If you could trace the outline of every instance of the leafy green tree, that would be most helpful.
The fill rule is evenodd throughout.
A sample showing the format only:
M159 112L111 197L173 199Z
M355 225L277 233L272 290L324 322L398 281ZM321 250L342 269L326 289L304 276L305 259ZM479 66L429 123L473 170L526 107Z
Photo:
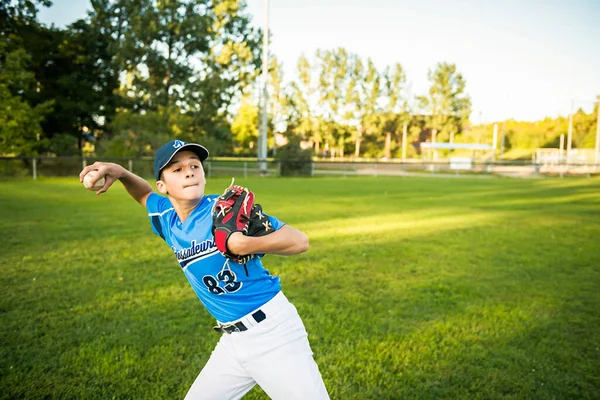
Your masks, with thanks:
M23 48L25 38L31 32L36 32L39 26L36 20L38 6L47 6L51 5L50 1L44 0L35 1L27 0L0 0L0 154L25 155L39 154L48 143L40 125L51 110L52 102L44 102L32 106L27 100L26 95L36 88L35 75L29 70L32 62L30 54Z
M572 139L574 148L595 148L597 115L597 103L590 114L586 113L581 107L573 116L573 135Z
M409 101L406 86L406 74L401 64L395 63L391 71L388 67L384 73L384 95L386 99L384 103L383 110L384 117L382 127L385 136L384 147L384 157L388 159L391 158L392 146L392 138L400 135L404 125L410 123L410 112L408 104Z
M31 91L25 95L31 104L38 104L51 99L55 100L54 111L48 115L42 124L42 129L49 138L59 134L68 134L77 139L79 149L82 147L83 136L88 132L97 132L105 129L112 119L118 102L116 98L116 82L112 77L109 62L111 58L108 47L102 36L83 20L78 20L65 30L40 27L37 36L27 43L27 49L33 56L32 70L36 76L37 90Z
M124 157L135 157L154 156L155 150L174 136L173 130L169 123L169 118L168 114L158 111L149 111L143 114L128 112L122 112L117 114L112 123L113 136L110 140L106 138L99 143L98 150L99 155L105 156Z
M236 142L236 147L240 153L247 154L256 154L257 150L256 145L258 141L258 108L251 100L250 96L244 97L237 113L231 125L231 131Z
M29 103L24 100L20 94L30 91L35 82L33 74L25 69L30 58L23 48L19 48L8 53L4 52L8 44L0 42L0 52L3 56L3 61L0 65L0 154L9 155L37 155L44 149L48 142L43 133L40 125L44 118L52 109L52 101L44 102L32 107Z
M419 97L422 110L428 116L427 123L432 132L430 140L437 141L436 137L439 132L448 138L451 132L458 134L461 133L468 120L471 110L471 102L470 98L466 92L466 82L463 76L458 71L455 64L442 63L438 63L435 70L428 71L428 78L431 84L428 95Z
M205 0L172 0L168 1L144 0L123 1L93 0L94 11L90 15L92 24L100 27L111 39L116 51L113 65L119 76L125 77L121 91L125 98L127 108L137 111L156 110L160 107L178 107L182 112L192 115L198 134L215 129L224 122L227 108L233 100L238 100L243 88L257 73L260 62L260 32L250 26L250 17L244 12L245 4L240 0L227 0L216 2Z
M366 96L361 96L363 65L359 57L343 48L333 50L317 51L317 59L319 71L318 87L319 103L322 109L321 114L329 126L326 132L325 140L328 145L333 145L342 158L345 153L347 144L354 142L355 148L361 146L355 142L360 141L357 127L360 121L362 112L361 102Z
M269 138L274 137L274 133L286 132L290 105L288 97L285 91L283 80L283 65L278 61L277 57L273 56L270 59L269 73L270 77L268 84L269 102L269 111L270 131ZM273 148L276 144L273 140Z
M297 73L298 79L291 82L290 87L290 93L288 97L289 108L288 109L288 127L294 133L298 135L304 140L309 140L314 143L313 147L316 154L320 154L323 137L322 131L319 127L319 113L317 109L317 81L313 76L313 69L304 54L300 56L297 65Z
M36 19L39 6L48 7L52 5L51 0L0 0L0 36L3 40L7 40L10 34L20 34L26 26L34 26L38 24Z
M40 121L43 135L52 141L54 136L63 134L72 135L81 149L83 132L95 132L102 127L104 121L109 121L115 109L114 92L117 81L111 77L106 65L111 56L101 34L82 19L77 21L65 29L59 29L53 26L49 28L36 22L37 6L50 6L50 1L22 1L4 1L0 7L0 16L9 18L1 31L7 45L6 51L23 48L30 57L26 69L33 74L34 82L25 90L19 93L11 89L13 95L17 94L32 107L54 101L53 112L46 114L44 119ZM50 148L38 150L49 150L55 153L59 148L69 152L70 147L61 145L66 141L60 138Z
M367 135L367 141L377 141L377 137L381 134L381 108L380 103L382 95L382 78L370 57L367 61L367 66L365 75L361 77L361 87L360 100L356 103L360 106L359 117L360 125L357 130L357 137L355 143L355 157L360 157L361 144L364 135Z

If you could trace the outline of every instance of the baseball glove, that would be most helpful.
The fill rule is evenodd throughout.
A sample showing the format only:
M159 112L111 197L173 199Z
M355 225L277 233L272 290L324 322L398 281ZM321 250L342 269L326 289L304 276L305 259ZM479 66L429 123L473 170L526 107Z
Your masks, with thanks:
M272 226L268 216L264 213L262 208L260 204L255 204L252 210L246 234L248 236L264 236L274 232L274 228Z
M231 186L227 188L223 194L216 199L216 203L213 210L213 226L212 230L215 237L215 243L219 251L228 259L240 264L245 264L255 256L254 254L242 255L232 254L227 247L227 241L232 233L239 231L248 236L265 236L275 231L269 219L268 215L264 213L260 204L254 204L254 194L246 188L235 185L233 185L233 180Z
M215 244L218 250L226 257L241 264L245 264L253 255L241 256L230 253L227 247L227 242L230 236L235 232L247 233L250 220L250 216L254 205L254 194L246 188L237 185L233 185L233 180L232 183L216 201L213 211L213 226L212 231L215 238Z

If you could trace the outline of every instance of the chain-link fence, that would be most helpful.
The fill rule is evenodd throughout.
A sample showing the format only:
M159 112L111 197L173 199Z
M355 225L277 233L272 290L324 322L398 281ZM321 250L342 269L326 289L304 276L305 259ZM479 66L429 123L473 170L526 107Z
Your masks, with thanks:
M521 161L517 162L491 162L479 163L463 158L444 162L414 161L401 162L393 161L336 161L324 160L302 161L290 160L286 161L226 158L212 158L204 162L204 169L208 178L216 177L289 176L321 176L325 175L342 176L360 175L365 176L421 176L425 175L454 176L485 176L498 175L520 177L533 177L545 175L585 175L589 176L600 173L600 165L588 163L575 163L552 165ZM29 177L36 179L40 177L77 176L86 165L93 164L97 159L90 157L0 157L0 178ZM153 178L153 160L149 158L102 158L103 162L115 162L138 175L149 179Z
M0 177L4 178L11 177L31 177L35 179L42 177L79 176L80 171L86 166L100 160L92 157L83 158L79 157L0 157ZM281 172L281 163L273 161L259 162L255 160L233 159L212 159L204 162L204 167L207 177L229 176L233 175L246 177L251 176L279 176ZM154 176L153 171L153 158L117 158L103 157L101 161L117 163L136 174L142 177L150 179Z

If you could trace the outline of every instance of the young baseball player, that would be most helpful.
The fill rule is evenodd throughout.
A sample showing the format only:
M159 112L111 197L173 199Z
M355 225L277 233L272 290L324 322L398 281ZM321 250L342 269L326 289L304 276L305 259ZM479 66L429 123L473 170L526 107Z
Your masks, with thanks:
M295 308L281 291L280 278L272 276L263 266L259 256L266 254L292 255L308 250L308 240L305 234L283 223L273 216L264 216L266 225L275 231L267 235L254 237L238 232L231 233L226 240L227 252L240 255L256 255L243 265L229 261L216 247L212 230L214 205L218 195L204 195L206 181L202 163L209 155L207 149L198 144L174 140L164 145L157 151L154 163L156 186L162 196L156 193L146 181L116 164L98 162L84 168L80 174L80 182L92 170L98 170L95 180L105 177L105 184L97 193L104 193L116 180L120 180L131 197L147 208L153 232L161 237L173 251L185 276L198 297L217 322L216 330L223 333L208 361L189 390L185 399L239 399L257 383L272 399L325 399L329 398L317 365L314 361L304 325Z

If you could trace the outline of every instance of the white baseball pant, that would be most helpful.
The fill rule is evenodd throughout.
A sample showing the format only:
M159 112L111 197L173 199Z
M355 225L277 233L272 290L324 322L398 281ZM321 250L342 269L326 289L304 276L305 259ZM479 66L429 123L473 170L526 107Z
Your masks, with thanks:
M259 309L266 314L266 319L242 332L224 333L212 353L207 363L187 393L185 400L232 400L242 398L257 383L272 400L281 400L308 399L313 400L330 399L311 350L304 325L294 305L288 301L283 292L279 292L276 296ZM242 320L247 327L250 313Z

